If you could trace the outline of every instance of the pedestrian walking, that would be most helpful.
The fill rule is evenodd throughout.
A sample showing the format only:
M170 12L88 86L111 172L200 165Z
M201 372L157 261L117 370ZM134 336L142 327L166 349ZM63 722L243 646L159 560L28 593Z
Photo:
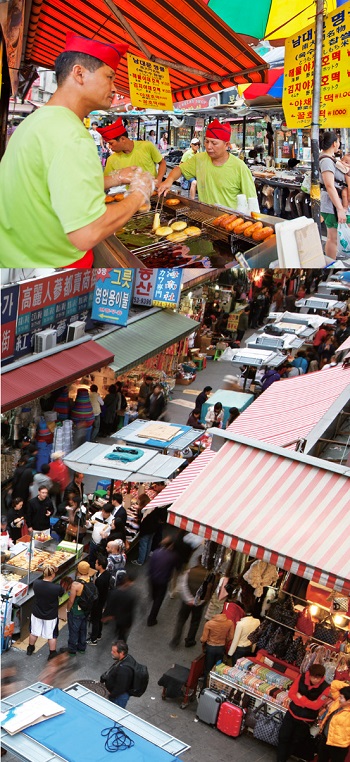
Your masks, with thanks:
M177 589L181 598L181 604L178 612L174 634L169 646L175 648L179 645L184 627L188 618L190 618L190 624L187 635L185 639L185 647L191 647L196 645L196 636L200 623L204 609L204 605L210 598L211 591L209 584L203 598L201 596L201 589L208 572L199 564L187 570L179 576Z
M27 655L32 655L35 650L35 644L38 637L44 638L48 641L49 649L49 660L57 655L56 647L58 632L58 613L59 599L64 593L64 588L59 584L53 582L57 573L57 568L51 564L46 564L43 569L43 579L38 579L33 582L34 601L30 623L30 627L29 644L27 648Z
M102 621L103 623L114 620L115 626L115 633L116 637L126 642L133 623L137 604L137 596L134 587L133 579L129 575L125 575L124 582L109 592L105 609L103 613Z
M134 676L134 671L132 663L128 658L128 646L123 640L119 639L113 643L111 650L111 655L115 663L105 673L101 675L100 680L105 686L109 693L109 700L118 706L125 708L130 696L129 692L133 684Z
M181 559L175 551L172 538L167 537L162 542L161 547L155 550L150 559L148 574L149 575L150 595L152 602L152 606L147 621L147 626L153 626L157 624L157 616L166 594L167 589L174 570L180 568L181 563Z
M94 580L98 594L98 598L93 604L90 617L91 627L90 637L87 640L87 645L97 645L97 641L101 639L102 635L102 613L107 600L110 582L110 573L107 569L107 560L105 556L99 554L96 559L95 566L97 573Z

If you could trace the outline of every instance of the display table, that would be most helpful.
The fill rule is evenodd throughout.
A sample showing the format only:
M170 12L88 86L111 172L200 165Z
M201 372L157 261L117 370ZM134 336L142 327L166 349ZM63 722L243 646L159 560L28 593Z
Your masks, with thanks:
M176 451L180 452L193 444L200 436L200 431L188 426L181 424L173 424L160 421L161 422L137 419L114 434L112 438L117 442L122 442L130 445L149 448L157 450L161 452L170 451ZM139 434L152 423L155 427L159 426L161 429L168 428L170 433L172 428L177 432L166 441L140 437Z
M118 751L118 760L133 762L150 759L154 762L175 762L177 755L189 749L189 746L176 738L96 694L77 683L64 690L54 689L42 683L37 683L24 690L7 697L2 703L2 711L5 712L12 707L18 706L40 694L44 694L65 708L64 713L11 736L1 729L2 746L20 759L30 762L61 762L65 760L71 762L106 762L111 759L111 753L105 749L106 736L100 734L117 723L133 743L131 748Z
M242 392L236 392L222 389L218 389L202 406L200 422L205 423L205 418L210 407L214 405L218 402L222 403L224 411L224 420L223 425L225 426L229 417L229 409L235 407L239 410L240 413L244 411L254 400L254 395Z

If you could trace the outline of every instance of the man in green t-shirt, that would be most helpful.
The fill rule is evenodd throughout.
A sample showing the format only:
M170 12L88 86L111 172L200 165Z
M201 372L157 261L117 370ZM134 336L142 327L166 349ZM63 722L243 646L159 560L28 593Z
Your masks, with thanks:
M150 173L155 179L156 186L161 182L166 170L166 163L161 154L154 144L150 141L135 141L129 138L122 119L119 117L114 123L103 128L99 128L98 131L102 137L108 144L113 153L107 160L106 166L104 171L105 179L105 189L117 184L109 175L114 172L130 166L138 166L143 170ZM156 168L158 164L158 171Z
M130 195L118 204L105 205L102 167L93 140L83 123L83 118L93 110L110 108L115 93L114 78L120 58L126 51L127 45L110 45L69 33L67 37L66 47L55 62L58 89L47 104L26 118L12 136L0 165L0 268L58 267L68 266L88 267L93 265L92 248L125 224L149 197L154 185L154 178L133 166L118 173L117 183L129 183Z
M216 119L207 126L205 141L205 152L197 154L171 171L166 179L158 188L158 193L167 192L175 181L183 175L187 179L195 177L197 181L197 189L199 201L209 204L221 205L233 209L237 208L237 194L245 194L247 198L256 197L256 191L254 181L250 171L243 161L229 154L230 136L230 128L228 124L223 124Z
M200 142L198 138L193 138L190 143L190 147L183 153L180 164L184 163L195 156L199 152L200 148ZM195 197L197 185L196 179L194 177L188 179L183 176L182 183L182 188L187 191L189 187L189 195L190 199L195 200Z

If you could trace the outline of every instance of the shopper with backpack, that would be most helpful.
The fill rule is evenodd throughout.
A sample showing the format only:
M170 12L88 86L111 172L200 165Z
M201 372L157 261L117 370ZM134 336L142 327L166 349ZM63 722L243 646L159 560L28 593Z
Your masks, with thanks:
M128 646L123 640L116 640L113 644L111 650L111 655L115 663L101 676L100 680L105 686L109 693L109 700L121 707L125 708L130 696L142 696L146 690L149 678L147 667L137 663L133 657L128 652Z
M71 654L81 653L85 653L87 642L87 626L88 618L98 597L98 592L95 585L91 580L91 576L95 575L95 570L91 569L88 562L82 560L77 567L77 574L76 579L71 586L69 599L67 605L68 619L68 647L60 651L67 651Z

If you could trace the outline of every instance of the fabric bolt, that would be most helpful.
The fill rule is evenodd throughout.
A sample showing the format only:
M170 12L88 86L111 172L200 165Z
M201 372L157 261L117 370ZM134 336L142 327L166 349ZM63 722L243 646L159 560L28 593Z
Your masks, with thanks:
M196 177L198 197L201 202L226 206L230 208L236 208L237 204L237 196L242 193L248 197L256 197L256 190L253 178L249 169L241 160L229 154L227 161L222 166L215 166L206 152L194 155L191 159L180 165L183 176L187 179Z
M70 109L59 106L51 107L46 105L24 119L12 136L0 166L0 206L2 211L0 225L0 235L2 243L0 261L1 267L12 267L14 260L18 267L52 267L57 268L68 265L81 258L82 253L68 241L67 234L85 226L100 218L105 212L103 181L100 162L92 138L79 118Z
M113 172L131 166L137 166L142 168L145 172L149 172L155 178L157 174L156 165L160 163L163 157L154 144L149 141L133 141L133 148L130 153L118 152L113 153L107 160L103 175L107 176Z

